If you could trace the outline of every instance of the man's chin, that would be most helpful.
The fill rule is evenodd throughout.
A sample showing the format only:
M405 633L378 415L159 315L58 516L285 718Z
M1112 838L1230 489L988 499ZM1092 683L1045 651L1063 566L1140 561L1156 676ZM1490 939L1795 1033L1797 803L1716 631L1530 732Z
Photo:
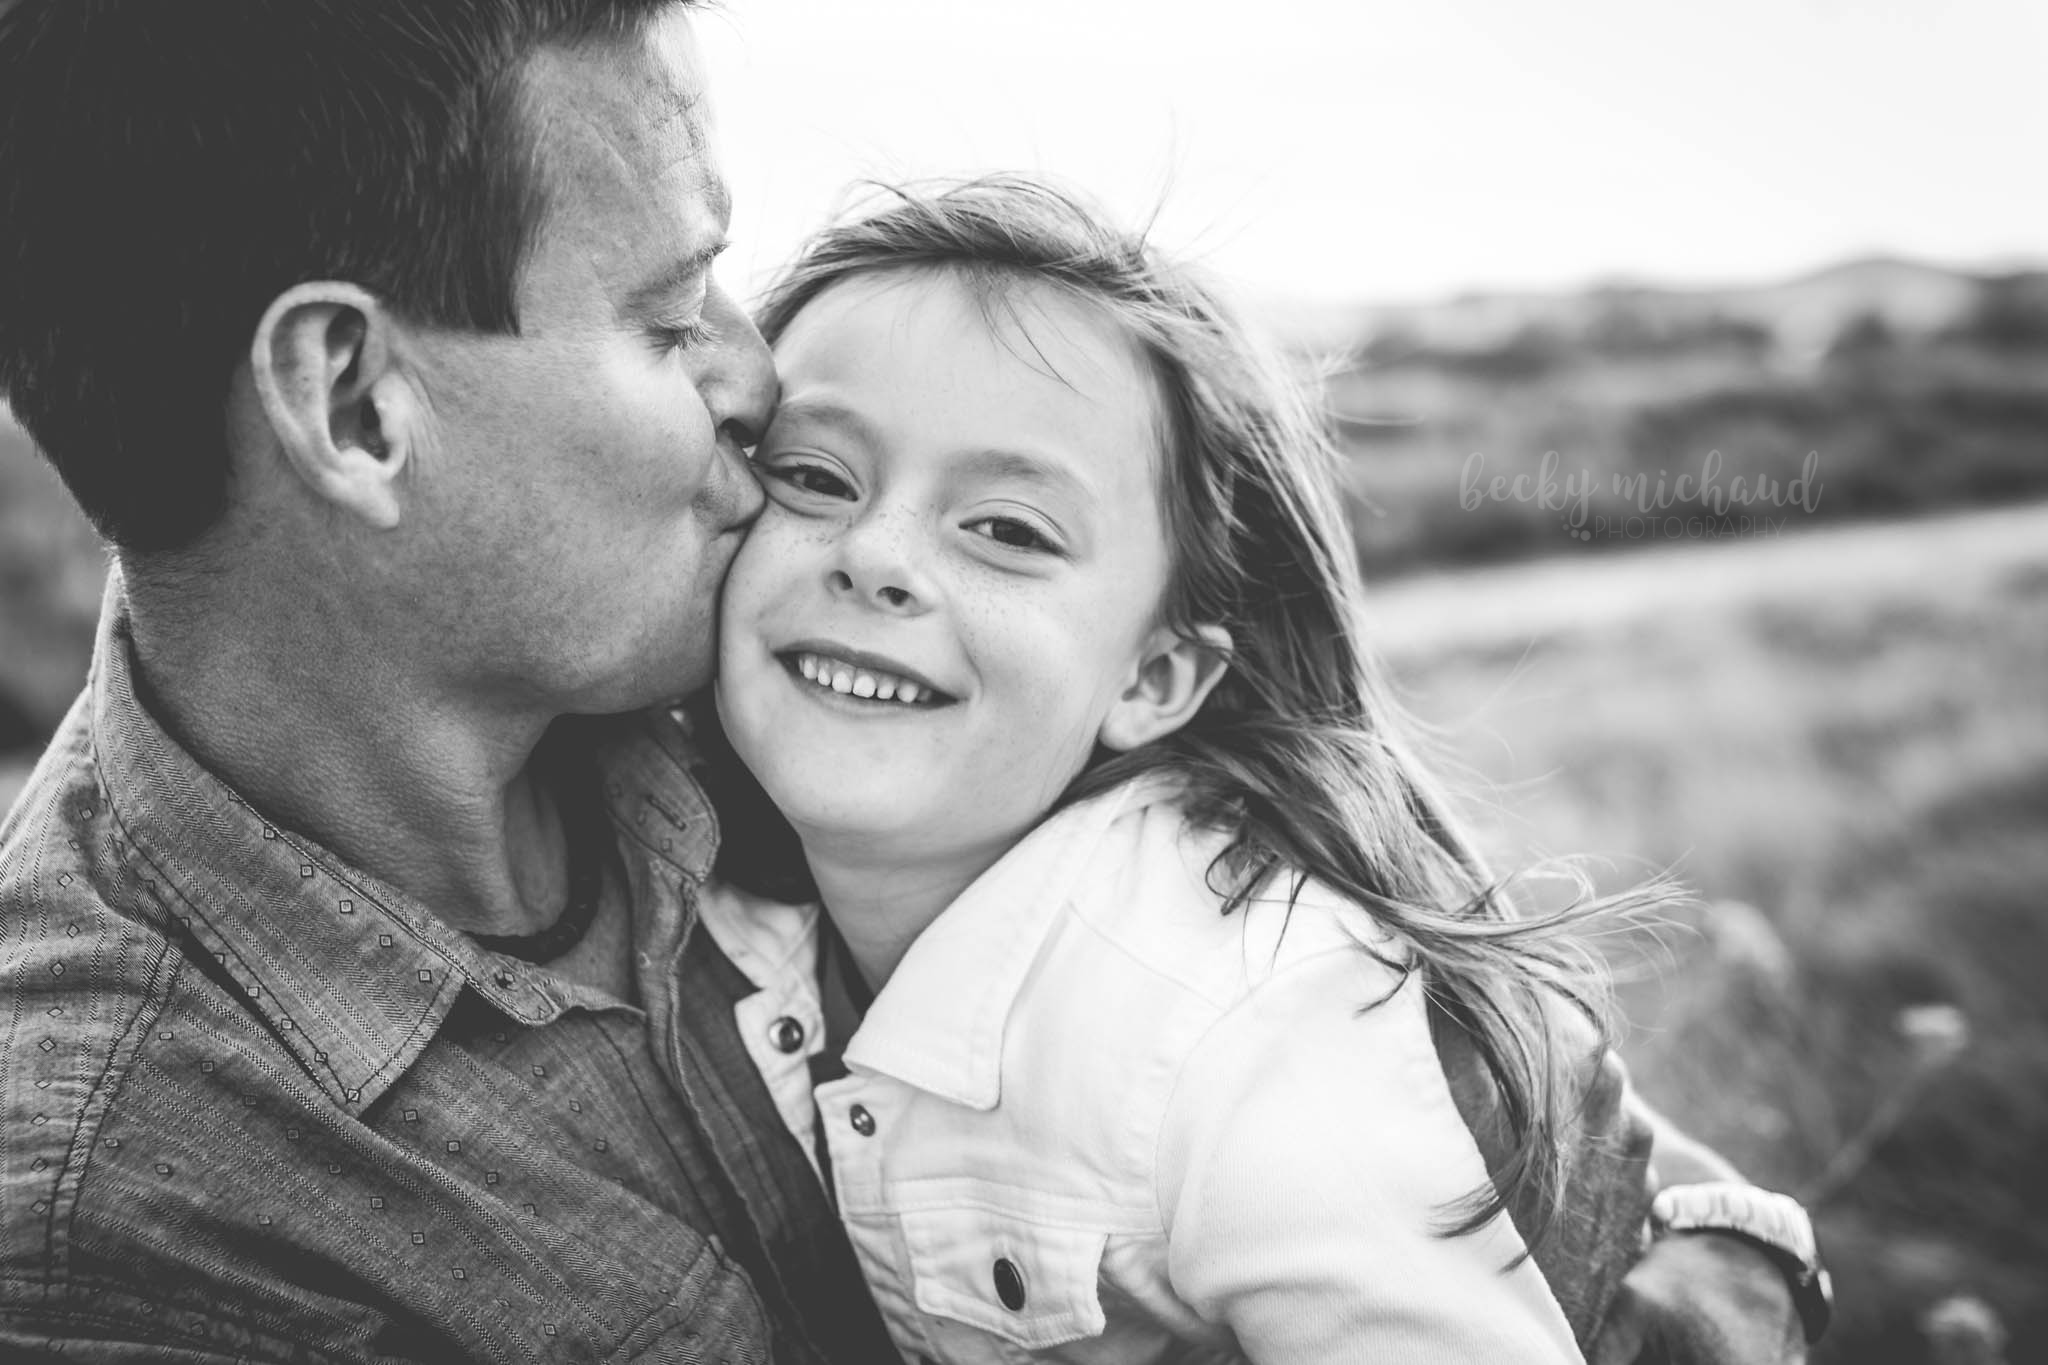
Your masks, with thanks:
M716 675L715 651L708 658L693 658L666 670L662 675L655 694L640 704L644 706L673 704L703 691L713 683Z
M715 674L715 657L695 654L683 658L667 657L646 660L590 687L563 710L577 714L600 715L622 714L673 705L707 688Z
M660 644L667 646L658 654L645 659L639 677L642 684L632 710L673 703L709 687L716 675L719 653L717 612L694 600L673 624L651 628Z

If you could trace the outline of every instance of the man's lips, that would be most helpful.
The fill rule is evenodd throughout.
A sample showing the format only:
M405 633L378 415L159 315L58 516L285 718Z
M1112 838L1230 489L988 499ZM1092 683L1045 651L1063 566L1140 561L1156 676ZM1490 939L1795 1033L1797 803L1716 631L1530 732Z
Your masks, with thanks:
M774 655L794 679L818 689L861 699L919 707L950 705L956 699L910 666L888 656L821 640L806 640L775 650Z

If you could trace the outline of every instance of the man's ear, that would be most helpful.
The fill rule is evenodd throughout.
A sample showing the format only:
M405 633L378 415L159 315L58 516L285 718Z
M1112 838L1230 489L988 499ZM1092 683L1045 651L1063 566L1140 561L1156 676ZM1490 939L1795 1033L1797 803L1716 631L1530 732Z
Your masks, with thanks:
M1191 720L1228 668L1233 639L1223 626L1201 625L1187 635L1166 626L1155 627L1129 683L1103 721L1097 738L1106 747L1120 752L1133 749L1178 730Z
M358 286L336 282L309 282L292 286L273 300L257 326L250 356L254 386L265 418L291 470L320 498L371 527L388 530L397 525L402 512L398 486L419 433L411 386L396 368L394 341L397 321L378 299Z

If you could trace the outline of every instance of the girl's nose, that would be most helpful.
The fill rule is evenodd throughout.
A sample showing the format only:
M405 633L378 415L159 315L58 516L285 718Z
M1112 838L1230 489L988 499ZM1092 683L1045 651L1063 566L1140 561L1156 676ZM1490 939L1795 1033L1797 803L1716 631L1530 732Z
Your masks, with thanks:
M828 576L828 585L835 596L852 597L878 609L902 614L924 611L932 599L930 584L918 566L909 528L884 522L866 521L851 528L841 542L840 553Z
M870 591L855 582L850 574L842 570L835 570L832 575L832 587L836 593L872 596L876 605L894 609L901 609L912 605L916 600L908 588L881 582Z

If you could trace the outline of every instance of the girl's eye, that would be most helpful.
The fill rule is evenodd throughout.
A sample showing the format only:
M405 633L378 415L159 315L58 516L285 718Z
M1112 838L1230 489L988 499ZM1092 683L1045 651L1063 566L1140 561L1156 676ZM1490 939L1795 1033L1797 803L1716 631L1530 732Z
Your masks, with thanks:
M846 499L854 496L854 490L848 481L830 469L816 464L786 462L779 464L762 466L761 471L764 477L777 481L808 494L835 499Z
M1058 554L1060 547L1038 528L1030 523L1013 517L999 516L987 516L967 524L969 528L1002 546L1013 549Z

